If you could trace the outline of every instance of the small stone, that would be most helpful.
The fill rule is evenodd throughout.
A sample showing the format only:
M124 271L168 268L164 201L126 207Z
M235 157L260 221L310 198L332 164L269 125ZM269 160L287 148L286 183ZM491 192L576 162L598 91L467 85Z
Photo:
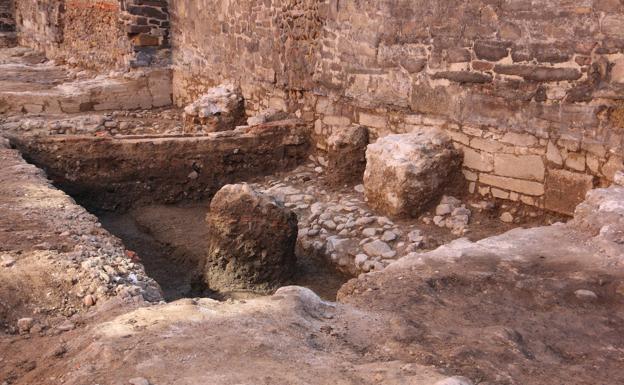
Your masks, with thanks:
M92 295L88 294L83 298L83 302L85 306L90 307L95 305L95 299Z
M442 216L450 214L452 211L453 210L450 204L441 204L436 207L436 216Z
M17 327L20 333L27 333L30 331L34 324L34 319L32 318L22 318L17 321Z
M146 379L142 377L136 377L138 378L133 378L128 381L129 384L132 385L150 385L150 382Z
M365 191L364 185L361 184L354 186L354 190L359 193L364 193Z
M375 228L366 228L362 231L362 235L365 237L372 237L376 235L377 233L377 229Z
M417 229L418 230L414 230L408 233L408 240L411 242L420 242L424 239L423 238L421 231Z
M504 212L500 217L500 219L502 222L509 223L513 223L514 219L513 215L512 214L508 212Z
M590 301L597 300L598 298L597 294L594 292L589 290L583 289L579 289L574 292L574 293L577 298L581 300Z
M367 225L375 221L375 218L371 217L360 217L362 218L358 218L355 223L356 226L360 226Z
M336 223L334 221L330 220L323 222L322 226L329 230L335 230L337 227Z
M469 378L459 376L455 376L453 377L449 377L445 379L439 381L434 384L435 385L473 385L473 382L468 379Z
M188 179L194 180L198 178L199 176L199 175L196 171L192 171L187 177L188 177Z
M619 171L614 174L614 178L613 180L616 185L623 186L624 188L624 171Z
M72 330L75 328L75 324L68 320L65 320L61 325L57 326L57 329L64 332Z
M380 240L376 240L372 242L365 244L363 248L366 254L376 257L380 257L387 253L391 252L392 250L388 244Z
M3 256L0 265L3 267L10 267L14 265L16 261L12 258L7 256Z
M444 227L445 225L445 219L441 216L436 216L433 218L433 222L436 226L440 227Z
M393 232L388 230L389 231L385 231L381 239L386 242L390 242L395 240L397 239L397 235Z
M356 266L358 267L362 267L365 262L369 259L368 255L364 254L357 254L354 261Z

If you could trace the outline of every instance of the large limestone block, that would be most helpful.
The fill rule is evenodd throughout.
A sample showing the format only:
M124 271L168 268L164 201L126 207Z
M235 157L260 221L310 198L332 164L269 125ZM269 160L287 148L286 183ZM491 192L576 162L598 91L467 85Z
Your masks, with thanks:
M296 260L295 251L298 229L296 215L269 196L256 192L248 184L225 185L213 198L207 220L209 238L208 252L204 269L204 279L209 288L215 290L249 290L259 292L266 292L278 287L288 279L294 270Z
M451 178L459 168L460 160L460 154L455 150L449 137L440 130L427 128L413 133L387 136L368 146L366 154L367 165L364 175L364 184L368 201L371 206L387 215L396 216L418 216L426 207L429 203L441 195L443 187L451 182Z

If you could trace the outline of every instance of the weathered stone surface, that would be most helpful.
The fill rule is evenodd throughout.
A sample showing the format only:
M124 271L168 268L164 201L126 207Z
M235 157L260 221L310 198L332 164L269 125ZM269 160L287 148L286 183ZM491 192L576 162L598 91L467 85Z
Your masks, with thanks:
M385 214L395 216L417 216L430 202L438 197L443 187L449 183L449 177L455 173L460 162L458 153L453 147L448 136L439 130L423 128L417 132L410 134L392 135L379 139L376 143L369 145L366 154L367 163L364 178L364 184L369 204Z
M581 73L577 69L571 68L558 68L537 66L519 65L497 65L493 68L495 72L506 75L512 75L519 76L527 80L541 82L552 82L568 80L577 80L581 77Z
M541 183L531 181L499 176L487 174L480 174L479 178L479 182L492 186L498 187L502 189L509 190L532 196L540 196L544 194L544 185Z
M555 211L567 215L572 215L577 205L583 201L586 195L593 187L593 177L590 175L572 172L565 170L550 170L545 182L545 207L549 210Z
M508 154L496 154L494 157L494 171L496 175L522 179L526 179L539 181L543 181L545 173L545 169L542 158L540 156L532 155L520 155L520 156Z
M296 263L295 246L298 231L296 215L268 196L255 191L247 184L225 186L216 194L211 203L207 221L209 240L207 255L204 270L204 279L209 288L222 291L233 290L247 290L263 292L272 290L284 284L291 276Z
M351 184L355 185L361 183L366 166L366 150L369 143L369 137L368 128L361 126L350 126L342 128L336 128L334 133L327 140L328 146L326 176L328 183L332 185L339 186L346 184Z
M210 89L197 100L184 108L185 116L185 127L186 131L191 132L196 131L196 126L201 126L201 130L208 132L212 132L232 130L238 125L243 125L246 121L244 107L244 102L239 89L235 86L231 84L224 84Z

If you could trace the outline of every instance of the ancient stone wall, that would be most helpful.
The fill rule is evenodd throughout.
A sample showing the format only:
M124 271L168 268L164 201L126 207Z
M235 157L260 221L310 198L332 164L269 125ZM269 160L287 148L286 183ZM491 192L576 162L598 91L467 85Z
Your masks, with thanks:
M45 52L48 57L84 67L99 69L144 66L151 65L159 49L168 47L168 13L166 0L16 0L16 15L20 44L32 47Z
M334 131L355 123L370 127L373 138L424 126L443 127L465 152L465 175L473 192L569 213L591 185L606 185L623 165L624 101L624 0L510 0L495 2L484 0L341 0L276 0L259 2L247 0L177 0L172 3L174 62L174 96L181 105L209 87L226 79L240 82L251 112L267 106L284 108L315 124L317 146L324 150L326 138Z

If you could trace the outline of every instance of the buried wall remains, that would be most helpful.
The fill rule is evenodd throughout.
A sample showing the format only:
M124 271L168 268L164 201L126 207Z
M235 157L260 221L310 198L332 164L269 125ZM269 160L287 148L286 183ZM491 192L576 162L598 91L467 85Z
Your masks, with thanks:
M353 124L367 126L373 138L426 126L444 128L464 152L464 172L472 192L495 198L508 199L568 214L590 187L609 184L616 170L623 168L624 96L624 5L621 1L511 1L496 3L481 0L440 2L429 0L382 1L276 0L267 2L222 0L177 0L171 2L174 96L179 106L189 102L210 87L229 79L241 85L250 114L268 107L287 109L314 126L315 145L322 151L330 134ZM202 22L210 11L211 23Z

